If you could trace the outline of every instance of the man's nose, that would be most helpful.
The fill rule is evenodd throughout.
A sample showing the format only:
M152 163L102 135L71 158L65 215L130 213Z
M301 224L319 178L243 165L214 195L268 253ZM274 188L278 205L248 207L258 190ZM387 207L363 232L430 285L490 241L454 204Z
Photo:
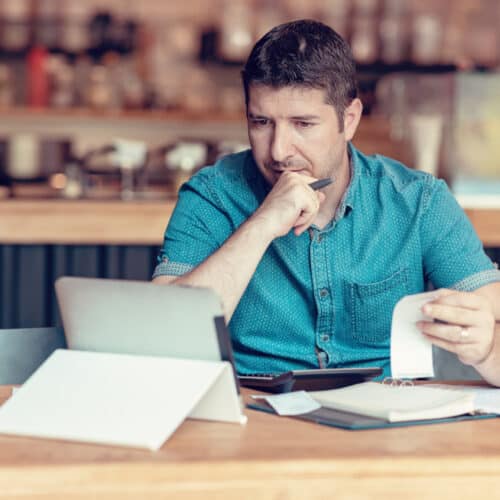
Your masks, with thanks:
M271 156L273 161L277 163L285 163L293 154L293 147L290 134L286 127L282 126L276 125L274 129L271 146Z

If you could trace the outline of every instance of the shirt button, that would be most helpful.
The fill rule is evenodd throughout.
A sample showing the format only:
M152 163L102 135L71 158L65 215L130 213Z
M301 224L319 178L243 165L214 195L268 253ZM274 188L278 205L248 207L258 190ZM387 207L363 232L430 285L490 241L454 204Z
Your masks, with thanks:
M330 339L330 335L326 334L322 334L324 335L321 335L321 340L324 342L328 342Z
M321 243L321 242L323 238L324 237L320 234L318 234L317 238L317 242L320 243Z
M327 297L329 295L329 291L328 288L322 288L320 291L320 297L323 298Z

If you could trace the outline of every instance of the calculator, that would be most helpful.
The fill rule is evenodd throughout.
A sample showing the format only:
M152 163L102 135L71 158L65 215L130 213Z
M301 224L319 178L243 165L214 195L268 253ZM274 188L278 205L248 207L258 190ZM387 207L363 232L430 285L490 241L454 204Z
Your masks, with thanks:
M381 367L365 367L363 368L337 368L294 370L280 373L268 374L263 373L251 374L239 374L238 379L241 386L272 393L282 393L301 390L314 391L338 388L366 381L382 375L383 371Z

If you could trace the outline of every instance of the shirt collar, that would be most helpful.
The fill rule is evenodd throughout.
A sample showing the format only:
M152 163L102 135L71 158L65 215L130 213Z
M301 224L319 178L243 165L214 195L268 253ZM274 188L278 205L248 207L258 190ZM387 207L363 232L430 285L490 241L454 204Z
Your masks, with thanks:
M244 168L244 174L248 184L251 188L255 195L258 203L260 205L270 191L271 187L267 182L262 174L259 169L254 159L253 154L251 149L247 150L247 155Z
M353 209L355 195L357 186L359 182L360 172L360 168L357 157L357 150L349 141L348 146L349 163L350 173L350 181L342 197L334 217L335 222L339 220L346 215L349 211Z

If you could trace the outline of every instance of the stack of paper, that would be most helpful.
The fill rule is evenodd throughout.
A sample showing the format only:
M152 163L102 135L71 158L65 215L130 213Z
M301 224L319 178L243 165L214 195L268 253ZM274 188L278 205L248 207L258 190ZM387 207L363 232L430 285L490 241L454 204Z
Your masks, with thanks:
M372 382L363 383L335 390L313 392L309 393L323 407L380 418L392 422L445 418L474 412L474 395L470 393L426 386L394 386Z

